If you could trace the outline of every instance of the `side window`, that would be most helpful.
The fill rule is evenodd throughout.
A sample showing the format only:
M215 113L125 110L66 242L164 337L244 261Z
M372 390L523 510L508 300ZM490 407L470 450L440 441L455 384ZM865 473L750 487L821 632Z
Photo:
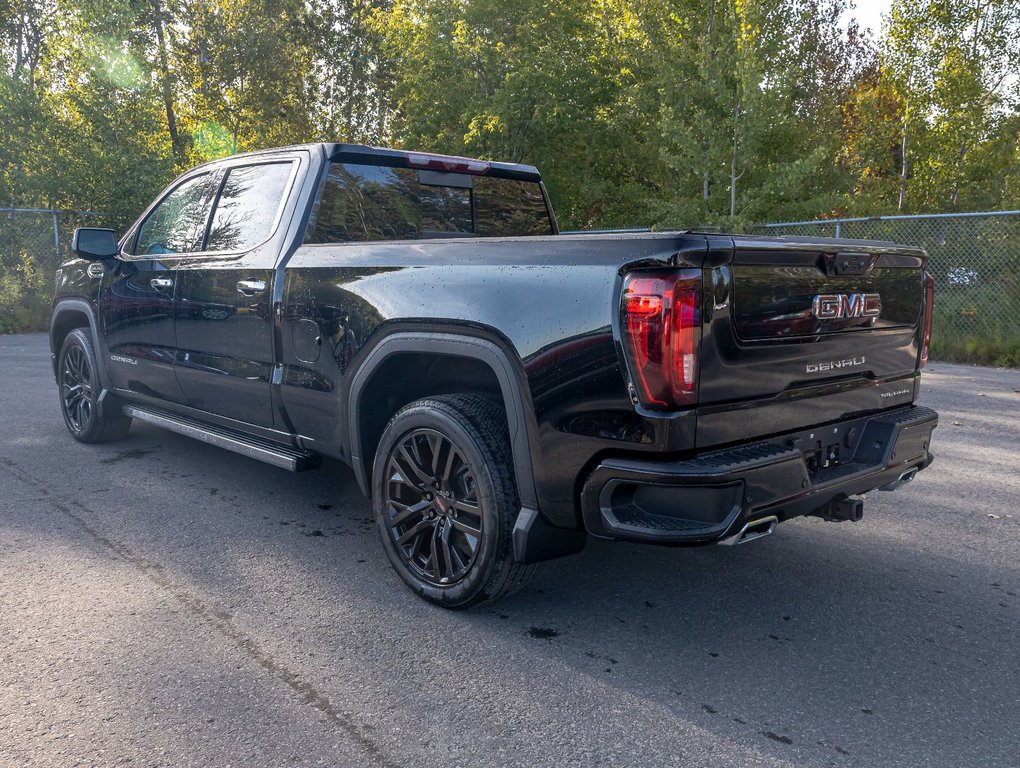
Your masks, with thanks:
M333 162L318 196L306 236L305 243L324 243L416 239L436 237L550 235L553 231L547 205L539 182L392 167Z
M210 175L206 173L184 181L165 197L149 215L140 227L133 254L141 256L192 252L199 250L210 202L205 194Z
M262 242L269 236L277 215L293 165L289 162L233 167L228 171L215 207L207 241L204 251L239 251L248 249Z

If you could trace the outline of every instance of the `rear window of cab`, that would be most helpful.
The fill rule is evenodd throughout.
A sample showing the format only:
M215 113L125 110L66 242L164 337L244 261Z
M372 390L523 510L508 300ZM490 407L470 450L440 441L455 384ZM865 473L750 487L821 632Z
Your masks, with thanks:
M333 162L317 196L305 241L311 244L460 237L484 237L546 235L553 234L553 226L541 185L536 182L496 177L372 165Z

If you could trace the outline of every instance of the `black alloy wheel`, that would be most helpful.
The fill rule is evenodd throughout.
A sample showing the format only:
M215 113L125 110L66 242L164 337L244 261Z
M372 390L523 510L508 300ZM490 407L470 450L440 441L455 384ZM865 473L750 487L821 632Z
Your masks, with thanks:
M89 426L92 415L93 403L93 370L82 348L76 345L71 347L63 357L60 374L60 385L64 416L70 429L74 432L82 432Z
M101 412L99 400L102 390L93 345L88 329L77 328L70 331L61 345L57 363L57 380L62 414L67 428L75 439L84 443L94 443L112 441L122 437L129 431L131 419L120 414L116 406L106 403L106 413Z
M448 608L463 608L507 595L521 588L535 568L518 564L513 560L512 527L520 510L504 413L500 404L479 395L460 394L431 397L411 403L398 411L386 426L377 449L373 473L373 506L384 547L395 570L414 592L425 599Z
M387 522L390 535L409 568L425 581L440 585L451 584L463 578L476 560L484 523L474 475L461 450L445 435L433 429L418 429L406 434L390 455L384 503L389 515Z

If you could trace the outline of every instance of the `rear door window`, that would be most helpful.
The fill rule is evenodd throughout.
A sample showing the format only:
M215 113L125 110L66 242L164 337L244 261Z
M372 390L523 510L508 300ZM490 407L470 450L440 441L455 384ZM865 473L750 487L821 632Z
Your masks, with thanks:
M276 163L230 167L227 171L217 200L204 251L240 251L247 250L265 241L273 231L293 166L291 162Z

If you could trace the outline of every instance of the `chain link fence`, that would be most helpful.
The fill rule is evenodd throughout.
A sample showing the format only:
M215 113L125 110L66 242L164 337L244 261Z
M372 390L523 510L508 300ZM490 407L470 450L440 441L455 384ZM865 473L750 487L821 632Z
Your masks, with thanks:
M936 292L932 355L936 359L1014 366L1020 366L1020 211L875 217L767 224L754 227L754 233L768 235L813 236L893 241L923 247L929 255L928 270L934 275Z
M54 284L54 275L57 265L70 256L70 246L74 229L79 226L103 226L105 217L96 212L24 208L0 208L0 333L43 329L46 325Z
M755 233L769 235L813 236L894 241L923 247L929 255L929 268L936 281L935 323L931 355L937 359L1020 366L1020 211L856 218L764 224L752 228ZM70 255L71 236L76 226L105 226L107 217L97 212L0 207L0 333L45 328L56 266Z

